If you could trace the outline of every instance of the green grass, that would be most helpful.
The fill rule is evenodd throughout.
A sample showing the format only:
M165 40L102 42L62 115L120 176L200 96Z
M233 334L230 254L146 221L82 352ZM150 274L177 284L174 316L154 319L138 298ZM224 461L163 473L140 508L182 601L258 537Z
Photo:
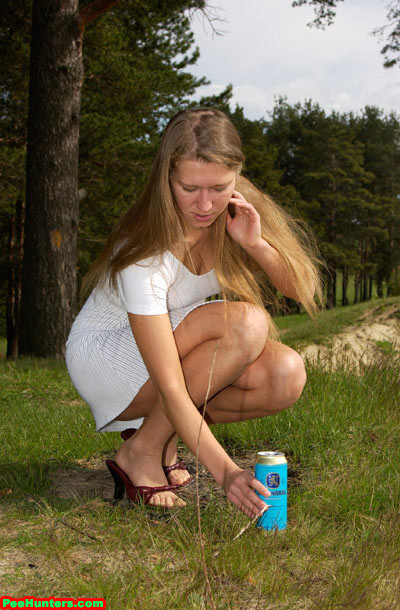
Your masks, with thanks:
M376 314L382 313L388 307L394 304L400 303L399 297L390 297L392 298L378 299L350 306L321 311L312 319L305 314L278 317L274 319L277 326L281 334L283 342L295 348L311 343L326 343L334 336L342 331L345 327L359 323L362 316L372 309L374 309Z
M215 434L237 461L254 462L256 450L281 449L286 453L290 467L288 529L276 535L250 527L237 541L232 539L248 521L222 495L210 479L207 500L202 500L201 516L207 568L214 606L219 610L281 610L333 608L389 610L399 608L400 514L400 415L399 362L391 351L380 366L365 368L359 377L345 370L328 373L315 368L308 371L308 383L297 406L274 417L214 428ZM62 362L23 359L13 364L0 360L1 387L0 504L0 596L104 597L110 610L123 608L160 610L213 608L207 597L199 544L195 505L190 502L186 508L163 519L157 511L124 505L112 507L89 482L103 476L101 463L119 446L118 434L96 434L90 412L73 389ZM322 312L311 325L300 316L281 319L291 343L313 341L316 335L324 339L348 323L353 324L367 307L344 308L348 322L334 312ZM66 476L68 494L57 495L54 473ZM89 486L80 488L76 481L86 481Z

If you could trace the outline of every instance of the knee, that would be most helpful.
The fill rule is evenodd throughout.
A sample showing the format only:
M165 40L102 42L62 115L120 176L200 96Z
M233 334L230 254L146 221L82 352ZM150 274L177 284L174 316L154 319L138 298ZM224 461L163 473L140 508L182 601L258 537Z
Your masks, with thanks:
M280 357L275 359L274 366L268 369L267 378L268 395L269 397L268 404L275 412L289 407L295 403L301 396L307 378L303 360L299 354L293 350L288 348L280 354Z
M231 303L232 306L228 312L227 320L230 338L239 355L248 364L254 362L264 350L268 336L268 318L266 313L259 307L247 303L239 302L237 303Z

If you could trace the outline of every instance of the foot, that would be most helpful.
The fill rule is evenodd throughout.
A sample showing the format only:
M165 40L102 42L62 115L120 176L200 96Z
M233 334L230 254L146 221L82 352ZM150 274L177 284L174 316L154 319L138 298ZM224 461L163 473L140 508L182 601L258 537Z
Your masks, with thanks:
M169 440L164 447L163 456L163 466L171 466L178 462L177 451L177 435L173 435ZM168 480L170 484L175 485L183 485L189 482L192 478L188 470L184 469L175 469L168 472Z
M144 444L139 435L134 435L124 443L117 452L114 459L118 466L125 471L135 486L149 486L153 487L167 485L169 484L162 468L161 463L162 456L159 450ZM186 503L174 493L170 491L164 491L153 495L149 502L149 505L170 508L184 507Z

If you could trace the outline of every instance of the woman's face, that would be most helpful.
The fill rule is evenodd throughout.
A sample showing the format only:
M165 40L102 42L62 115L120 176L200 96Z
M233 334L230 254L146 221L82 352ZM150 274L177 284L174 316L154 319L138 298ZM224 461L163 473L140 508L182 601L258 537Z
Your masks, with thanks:
M231 198L236 183L237 175L236 171L232 170L221 164L192 160L185 160L178 163L171 176L171 185L176 202L184 217L188 226L194 230L209 227L226 208Z

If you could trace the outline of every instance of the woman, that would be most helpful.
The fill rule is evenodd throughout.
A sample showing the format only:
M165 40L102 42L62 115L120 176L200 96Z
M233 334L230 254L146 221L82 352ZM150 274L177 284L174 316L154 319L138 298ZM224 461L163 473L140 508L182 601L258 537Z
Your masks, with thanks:
M321 296L318 274L301 233L293 222L278 206L239 175L244 159L238 134L224 113L208 108L184 110L171 119L162 138L146 188L120 222L85 281L95 287L73 325L67 344L67 366L76 388L91 407L99 431L120 430L125 440L113 459L106 461L116 485L116 498L122 497L125 487L131 500L168 508L185 505L175 492L191 479L183 464L177 461L177 438L181 438L226 492L227 497L250 518L256 516L265 505L256 492L268 497L269 492L252 474L237 467L211 433L208 423L235 422L273 414L293 404L300 397L306 378L302 360L296 352L274 340L276 333L263 305L269 297L259 287L271 283L270 297L277 291L300 302L311 314L316 307L313 295ZM204 301L219 292L223 300ZM200 411L206 401L205 421Z

